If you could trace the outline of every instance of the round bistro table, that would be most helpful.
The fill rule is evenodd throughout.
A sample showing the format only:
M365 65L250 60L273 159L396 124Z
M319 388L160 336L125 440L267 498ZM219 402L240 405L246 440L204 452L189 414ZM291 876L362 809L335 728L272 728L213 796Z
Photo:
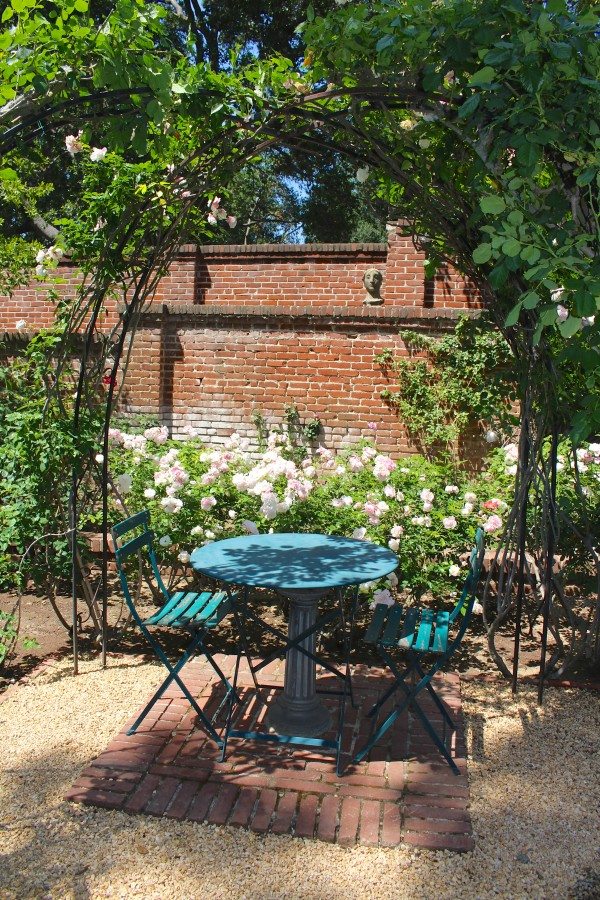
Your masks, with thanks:
M191 553L191 564L194 569L219 581L237 585L274 589L291 600L287 635L290 641L311 628L316 629L300 643L310 653L315 654L318 607L319 600L331 590L376 580L392 572L399 564L397 556L388 549L366 541L320 534L277 533L244 536L209 543ZM287 649L283 691L270 706L267 721L271 728L283 735L317 736L328 730L332 719L316 692L316 662L294 646Z

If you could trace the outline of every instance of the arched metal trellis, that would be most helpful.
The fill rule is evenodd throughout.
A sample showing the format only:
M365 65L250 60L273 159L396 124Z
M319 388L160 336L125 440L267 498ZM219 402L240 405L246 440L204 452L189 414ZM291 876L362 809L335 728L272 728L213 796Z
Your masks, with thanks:
M571 660L577 652L576 627L566 649L560 634L559 613L573 624L574 615L561 592L557 594L554 574L555 550L559 527L570 527L556 506L557 450L561 427L556 405L556 382L549 349L542 344L534 348L530 323L517 330L504 327L505 311L497 302L496 294L472 259L472 249L460 224L468 214L463 195L446 182L424 188L410 176L394 143L394 133L372 127L372 116L408 106L427 113L428 97L397 83L309 93L283 103L262 103L260 116L250 120L232 114L227 128L178 166L169 176L173 184L185 176L188 198L181 201L179 212L164 228L154 222L152 233L139 233L139 224L150 211L149 201L141 198L124 209L80 291L67 332L84 331L84 345L80 361L73 421L75 434L85 411L98 403L98 389L104 375L107 386L104 402L100 483L102 517L101 626L103 663L107 653L109 432L112 411L117 400L139 318L178 247L192 205L214 195L227 176L270 147L283 146L308 155L333 150L358 163L384 171L422 211L407 220L411 233L443 235L448 259L478 285L483 302L509 341L516 359L526 361L521 372L521 424L515 500L495 562L498 570L497 596L494 604L488 576L486 612L490 651L501 669L517 684L520 636L532 558L540 575L539 591L528 604L530 622L542 614L539 695L541 701L545 676L562 652ZM74 464L71 481L69 521L72 556L72 605L74 666L78 665L77 627L80 566L78 559L78 505L81 486L92 474L93 459ZM42 127L51 128L58 108L13 126L0 139L0 147L33 139ZM512 673L494 647L495 633L513 616L516 624ZM108 294L118 289L124 310L109 333L99 328L99 315ZM547 647L550 633L556 648L548 666ZM597 634L599 628L598 620L589 628ZM533 535L537 547L528 554ZM115 260L120 276L115 285ZM529 503L534 492L537 504ZM488 616L493 604L496 615Z

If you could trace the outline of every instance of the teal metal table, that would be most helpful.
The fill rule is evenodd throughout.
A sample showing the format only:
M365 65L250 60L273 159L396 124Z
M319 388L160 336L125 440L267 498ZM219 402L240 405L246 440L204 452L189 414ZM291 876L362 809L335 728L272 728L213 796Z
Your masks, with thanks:
M191 553L191 564L194 569L219 581L246 587L271 588L290 599L290 610L283 693L270 705L267 722L279 735L312 738L327 731L331 723L329 713L316 692L316 634L319 627L318 601L333 589L340 589L381 578L398 568L398 557L388 549L369 542L329 535L281 533L238 537L207 544Z

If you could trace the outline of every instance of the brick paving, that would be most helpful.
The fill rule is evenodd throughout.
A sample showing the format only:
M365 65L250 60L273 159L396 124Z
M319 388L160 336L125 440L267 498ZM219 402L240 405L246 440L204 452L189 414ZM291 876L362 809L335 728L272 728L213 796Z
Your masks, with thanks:
M459 725L452 741L452 753L461 774L454 775L413 716L404 713L362 764L350 765L350 754L365 741L370 726L365 713L388 683L384 671L357 665L354 676L357 709L348 705L344 730L344 774L336 776L334 758L328 751L230 739L226 761L220 762L220 751L195 725L195 714L176 686L160 699L134 736L125 734L136 715L84 771L65 797L70 801L139 814L247 828L260 833L286 834L349 845L393 847L402 842L421 848L467 851L473 848L466 758L458 674L437 675L434 683ZM223 691L205 661L195 660L186 667L185 682L207 708L217 707ZM252 694L247 676L241 676L240 692L246 702L237 727L264 730L265 707ZM272 697L282 684L283 663L277 661L261 672L266 695ZM234 657L216 656L226 675L232 672ZM439 715L428 699L420 703L439 726ZM323 696L334 716L339 699ZM321 675L318 685L331 688L335 679Z

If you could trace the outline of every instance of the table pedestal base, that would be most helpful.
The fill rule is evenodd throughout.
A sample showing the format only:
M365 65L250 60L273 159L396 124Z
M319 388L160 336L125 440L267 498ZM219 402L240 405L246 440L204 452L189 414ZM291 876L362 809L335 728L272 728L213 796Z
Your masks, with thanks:
M267 725L279 734L296 736L315 737L321 735L331 727L331 715L316 693L316 663L294 647L287 651L283 692L271 705L266 719ZM320 589L310 590L284 591L291 601L288 637L292 640L315 624L317 618L318 602L328 591ZM316 634L314 632L299 644L313 654L316 647Z

